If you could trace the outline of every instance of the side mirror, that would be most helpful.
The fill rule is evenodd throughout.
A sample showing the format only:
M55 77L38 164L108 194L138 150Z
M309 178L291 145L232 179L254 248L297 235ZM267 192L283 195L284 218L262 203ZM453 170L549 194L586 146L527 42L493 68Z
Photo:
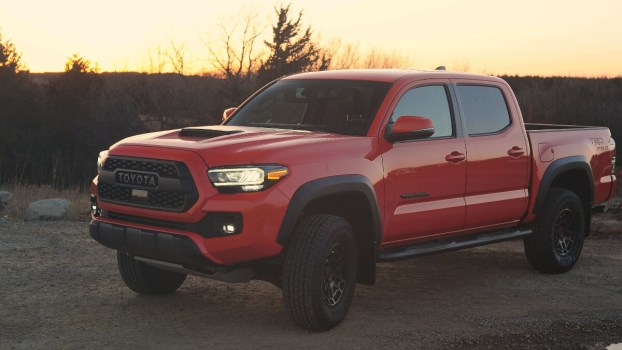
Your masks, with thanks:
M434 134L434 128L432 120L424 117L414 116L400 116L394 124L387 129L386 137L388 141L393 142L411 140L421 139L429 137Z
M235 107L231 107L233 108L228 108L224 110L222 118L222 122L224 122L238 109Z

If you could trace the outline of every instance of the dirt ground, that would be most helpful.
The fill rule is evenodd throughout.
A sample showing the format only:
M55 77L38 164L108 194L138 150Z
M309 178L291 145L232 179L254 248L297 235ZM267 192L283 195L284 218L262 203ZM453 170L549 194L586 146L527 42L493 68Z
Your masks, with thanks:
M285 312L279 289L267 283L258 281L235 285L192 277L173 295L162 297L139 296L127 289L118 275L114 251L104 248L89 238L87 222L24 223L10 222L0 224L0 349L64 348L110 348L317 349L329 348L338 349L415 349L496 349L503 348L602 349L612 343L622 343L622 234L594 233L586 242L581 259L572 271L562 275L544 275L530 268L524 255L521 241L517 241L392 263L379 264L377 285L371 287L359 285L350 311L344 322L333 330L323 333L306 332L293 325Z

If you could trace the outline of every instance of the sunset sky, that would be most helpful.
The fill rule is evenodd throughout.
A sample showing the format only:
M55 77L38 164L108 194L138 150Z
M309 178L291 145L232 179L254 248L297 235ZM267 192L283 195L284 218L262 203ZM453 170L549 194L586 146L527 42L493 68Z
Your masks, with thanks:
M300 0L292 2L292 11L304 11L303 23L311 26L324 42L338 37L345 43L359 44L360 49L373 48L397 52L412 58L412 68L432 69L439 65L480 73L495 74L584 76L622 76L622 0L525 0L512 2L495 0L438 0L430 1L408 0L359 0ZM34 72L62 71L67 57L74 53L98 63L101 71L149 70L149 58L159 46L165 49L172 42L187 47L188 72L193 73L210 69L205 44L215 41L218 23L228 23L240 13L256 13L263 26L265 39L270 39L270 26L274 21L274 8L280 2L251 0L205 1L110 0L98 2L68 0L43 1L28 0L0 1L0 32L5 40L10 39L23 54L22 58L27 68Z

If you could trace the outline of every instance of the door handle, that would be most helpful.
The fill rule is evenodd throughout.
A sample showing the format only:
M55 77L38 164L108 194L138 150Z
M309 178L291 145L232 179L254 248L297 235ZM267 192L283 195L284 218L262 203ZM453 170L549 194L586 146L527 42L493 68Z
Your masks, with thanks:
M513 157L518 157L524 154L525 153L524 149L517 146L514 146L512 149L508 150L507 154Z
M466 155L457 151L453 151L453 152L445 157L445 159L449 162L454 163L458 163L466 159Z

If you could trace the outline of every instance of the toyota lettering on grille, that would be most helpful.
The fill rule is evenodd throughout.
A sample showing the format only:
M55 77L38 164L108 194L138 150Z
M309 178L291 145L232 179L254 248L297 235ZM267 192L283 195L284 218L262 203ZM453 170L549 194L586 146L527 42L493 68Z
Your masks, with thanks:
M141 187L152 188L158 188L159 178L158 174L148 173L142 173L129 171L119 170L115 174L115 179L118 184L129 185Z

